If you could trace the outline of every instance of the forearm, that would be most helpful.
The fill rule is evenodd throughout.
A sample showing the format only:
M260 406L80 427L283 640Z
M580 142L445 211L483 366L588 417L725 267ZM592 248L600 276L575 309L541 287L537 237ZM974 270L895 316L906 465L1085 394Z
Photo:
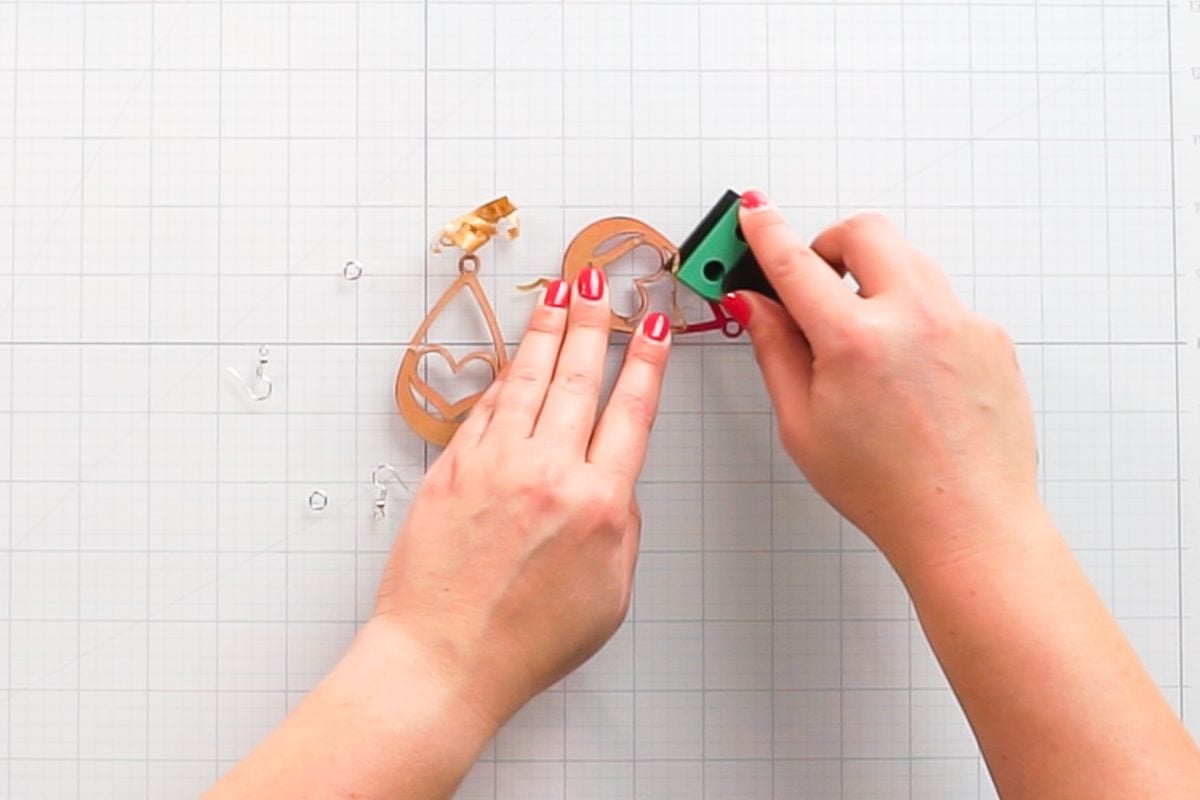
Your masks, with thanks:
M1012 515L995 537L995 544L926 568L909 565L901 570L928 638L969 718L1001 795L1006 798L1200 798L1200 754L1085 577L1045 511L1038 507Z
M330 674L249 757L230 772L207 796L211 800L234 798L342 798L394 800L450 797L494 731L494 726L463 703L437 668L426 661L412 643L383 626L367 624L345 657Z

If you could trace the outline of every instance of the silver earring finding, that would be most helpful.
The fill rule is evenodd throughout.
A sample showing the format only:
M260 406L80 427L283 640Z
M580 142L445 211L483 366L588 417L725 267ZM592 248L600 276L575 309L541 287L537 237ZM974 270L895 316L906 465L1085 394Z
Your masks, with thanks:
M228 367L227 371L241 386L251 401L260 402L265 401L271 396L273 389L273 382L270 377L265 374L265 370L268 363L269 349L268 345L261 345L258 350L258 361L253 379L249 382L233 367Z
M395 482L411 495L411 491L406 483L402 480L393 466L386 463L380 463L374 470L371 477L372 483L376 491L376 495L374 503L374 519L379 520L386 518L386 508L389 490L388 485L388 480Z

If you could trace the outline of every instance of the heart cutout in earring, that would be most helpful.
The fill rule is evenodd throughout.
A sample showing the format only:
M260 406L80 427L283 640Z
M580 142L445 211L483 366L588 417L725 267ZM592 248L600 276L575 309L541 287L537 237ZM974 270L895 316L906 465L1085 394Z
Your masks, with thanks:
M425 357L438 356L449 366L450 374L456 376L469 364L483 362L488 366L494 379L507 363L507 351L495 314L477 278L479 261L476 255L463 255L459 261L459 276L439 299L418 328L400 364L395 385L395 397L398 409L415 432L430 443L445 446L483 393L481 389L451 402L419 374L419 366ZM446 347L428 342L429 329L456 296L465 289L475 301L485 320L491 340L489 349L473 351L457 359Z
M425 345L411 350L414 361L412 368L417 377L408 384L415 398L427 403L439 413L442 419L456 424L461 422L496 376L498 369L494 356L490 353L474 351L459 359L446 347L439 345ZM458 396L448 393L443 386L448 383L471 383L470 377L464 375L464 370L476 364L485 365L488 376L482 388ZM435 363L426 364L425 377L420 376L422 364L427 360ZM445 366L439 370L439 365Z

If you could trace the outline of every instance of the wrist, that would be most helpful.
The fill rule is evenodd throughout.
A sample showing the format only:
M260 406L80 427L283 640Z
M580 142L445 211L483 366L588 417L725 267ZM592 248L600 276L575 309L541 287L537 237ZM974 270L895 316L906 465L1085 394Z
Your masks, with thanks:
M349 650L318 689L354 720L348 729L363 747L371 748L381 767L395 766L386 770L406 781L410 775L420 774L422 791L444 786L448 797L498 729L499 723L481 712L460 694L460 678L432 656L400 627L386 620L372 619L360 631ZM417 786L397 787L397 796L408 797Z
M431 719L450 719L455 730L468 730L484 740L480 746L493 736L503 722L492 715L469 691L471 685L469 665L451 661L431 648L404 625L385 617L374 617L363 626L338 668L370 681L373 689L392 693L396 702L408 708L413 695L420 693L430 701Z
M414 643L372 621L361 630L351 647L334 669L250 756L226 775L207 797L347 797L404 800L411 798L450 798L494 732L495 726L456 696L452 684Z
M957 571L984 568L999 561L1027 558L1049 546L1062 546L1062 541L1053 522L1034 489L1023 495L1015 493L996 498L996 502L985 502L950 504L892 526L875 540L905 583L920 580L923 576L951 569Z

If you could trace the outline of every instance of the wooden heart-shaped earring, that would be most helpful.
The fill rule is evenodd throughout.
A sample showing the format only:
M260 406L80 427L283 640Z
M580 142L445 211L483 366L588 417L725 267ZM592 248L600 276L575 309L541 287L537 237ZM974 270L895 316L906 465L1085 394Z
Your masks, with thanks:
M462 253L458 262L458 277L431 308L408 345L397 374L395 394L398 409L414 432L430 443L445 446L483 393L483 389L452 402L431 386L419 372L419 365L427 355L444 359L453 375L458 375L467 364L481 362L491 371L493 381L508 361L505 343L493 309L478 279L480 261L475 251L500 233L511 239L519 235L519 223L515 215L516 208L507 197L500 197L446 224L432 245L434 253L446 247L457 247ZM490 348L473 351L457 360L446 346L428 342L430 327L454 298L464 290L469 291L483 316L491 339Z
M667 310L673 332L680 334L720 331L730 339L742 334L742 326L727 313L717 300L705 299L711 314L710 319L692 320L686 318L677 298L675 280L682 258L681 250L655 228L635 217L618 216L600 219L584 227L567 246L562 263L562 279L571 284L582 270L589 267L604 270L639 248L648 248L657 254L659 260L658 269L648 275L635 278L632 283L638 299L638 306L630 313L611 312L610 329L632 334L651 310L650 285L663 280L672 281L669 292L670 306ZM549 284L550 278L541 278L517 287L521 290L529 291Z

